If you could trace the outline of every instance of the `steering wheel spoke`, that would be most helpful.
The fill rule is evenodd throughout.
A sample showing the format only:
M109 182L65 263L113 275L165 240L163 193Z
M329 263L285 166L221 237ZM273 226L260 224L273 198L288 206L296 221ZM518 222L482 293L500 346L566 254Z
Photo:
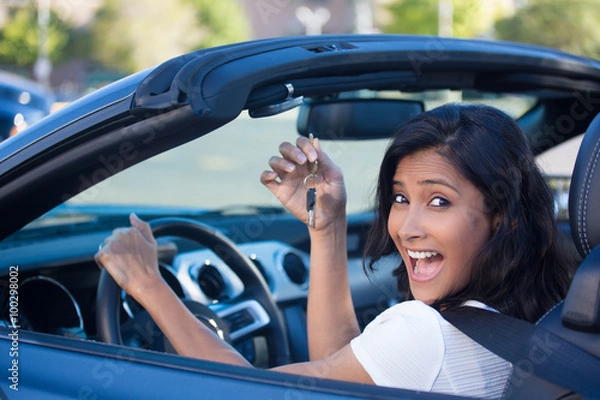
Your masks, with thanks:
M270 324L271 319L262 305L257 300L246 300L241 302L231 304L224 307L222 303L211 307L216 313L229 327L229 333L232 341L239 340L251 336Z

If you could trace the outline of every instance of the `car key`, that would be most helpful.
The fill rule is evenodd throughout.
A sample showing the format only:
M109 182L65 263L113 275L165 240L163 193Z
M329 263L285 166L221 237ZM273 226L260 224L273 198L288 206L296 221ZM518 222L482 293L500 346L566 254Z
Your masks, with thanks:
M315 216L316 194L318 179L317 173L318 171L318 161L311 162L307 161L307 167L309 174L304 181L305 187L307 188L306 199L306 208L308 215L308 226L312 228L316 226ZM311 132L309 136L310 143L312 144L314 138Z
M308 225L312 228L314 228L316 224L315 223L314 208L316 201L316 188L312 187L314 188L309 188L307 191L306 198L308 217Z

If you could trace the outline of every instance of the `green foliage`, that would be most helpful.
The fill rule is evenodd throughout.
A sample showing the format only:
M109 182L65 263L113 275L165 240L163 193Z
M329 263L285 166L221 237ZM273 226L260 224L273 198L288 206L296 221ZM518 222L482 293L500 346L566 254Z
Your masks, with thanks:
M130 43L130 31L126 22L127 17L120 14L120 2L117 0L107 0L97 13L91 30L92 56L98 61L106 66L120 69L127 72L135 70L137 67L129 49L135 44Z
M206 1L200 0L130 0L126 2L118 0L106 0L97 14L92 28L93 46L93 53L98 61L105 67L129 73L153 66L168 59L201 47L206 47L247 39L247 32L245 20L233 0Z
M197 43L196 48L203 48L212 47L225 44L248 40L250 33L249 23L241 10L240 4L230 0L187 0L193 5L196 10L198 21L205 29L203 38Z
M38 42L39 28L37 22L37 10L32 6L28 7L20 8L11 11L8 21L0 33L0 58L1 62L9 64L15 64L23 66L33 65L38 57ZM53 12L51 12L48 30L48 39L47 43L48 55L51 61L56 62L62 60L66 55L66 50L69 39L69 26L64 22Z
M500 20L496 23L496 31L498 39L546 46L594 58L600 58L600 0L565 0L561 1L545 0L530 0L527 6L520 9L513 17Z
M395 0L387 4L385 8L389 15L389 22L383 25L383 31L386 33L432 35L437 35L439 30L439 11L438 13L439 0ZM484 23L482 16L481 0L453 0L453 37L459 37L472 38L484 34L488 27Z
M436 35L438 32L438 0L396 0L385 7L390 14L391 21L382 28L385 33L409 34Z

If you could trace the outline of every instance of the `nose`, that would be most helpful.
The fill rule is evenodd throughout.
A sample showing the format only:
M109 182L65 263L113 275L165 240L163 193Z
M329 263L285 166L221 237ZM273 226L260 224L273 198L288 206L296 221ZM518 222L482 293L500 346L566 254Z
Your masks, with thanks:
M409 242L426 237L426 231L424 228L424 223L423 214L418 207L410 207L399 215L396 217L398 218L397 231L398 237L405 242Z

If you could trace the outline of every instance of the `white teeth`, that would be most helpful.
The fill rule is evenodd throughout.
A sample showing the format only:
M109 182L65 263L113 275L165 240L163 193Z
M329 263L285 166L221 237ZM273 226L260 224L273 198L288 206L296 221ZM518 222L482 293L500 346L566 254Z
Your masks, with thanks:
M424 252L414 251L408 250L408 255L412 258L418 259L422 259L430 257L435 256L439 253L436 252L432 252L428 251Z
M417 276L419 274L418 271L418 264L419 260L417 258L417 260L414 267L414 272Z

